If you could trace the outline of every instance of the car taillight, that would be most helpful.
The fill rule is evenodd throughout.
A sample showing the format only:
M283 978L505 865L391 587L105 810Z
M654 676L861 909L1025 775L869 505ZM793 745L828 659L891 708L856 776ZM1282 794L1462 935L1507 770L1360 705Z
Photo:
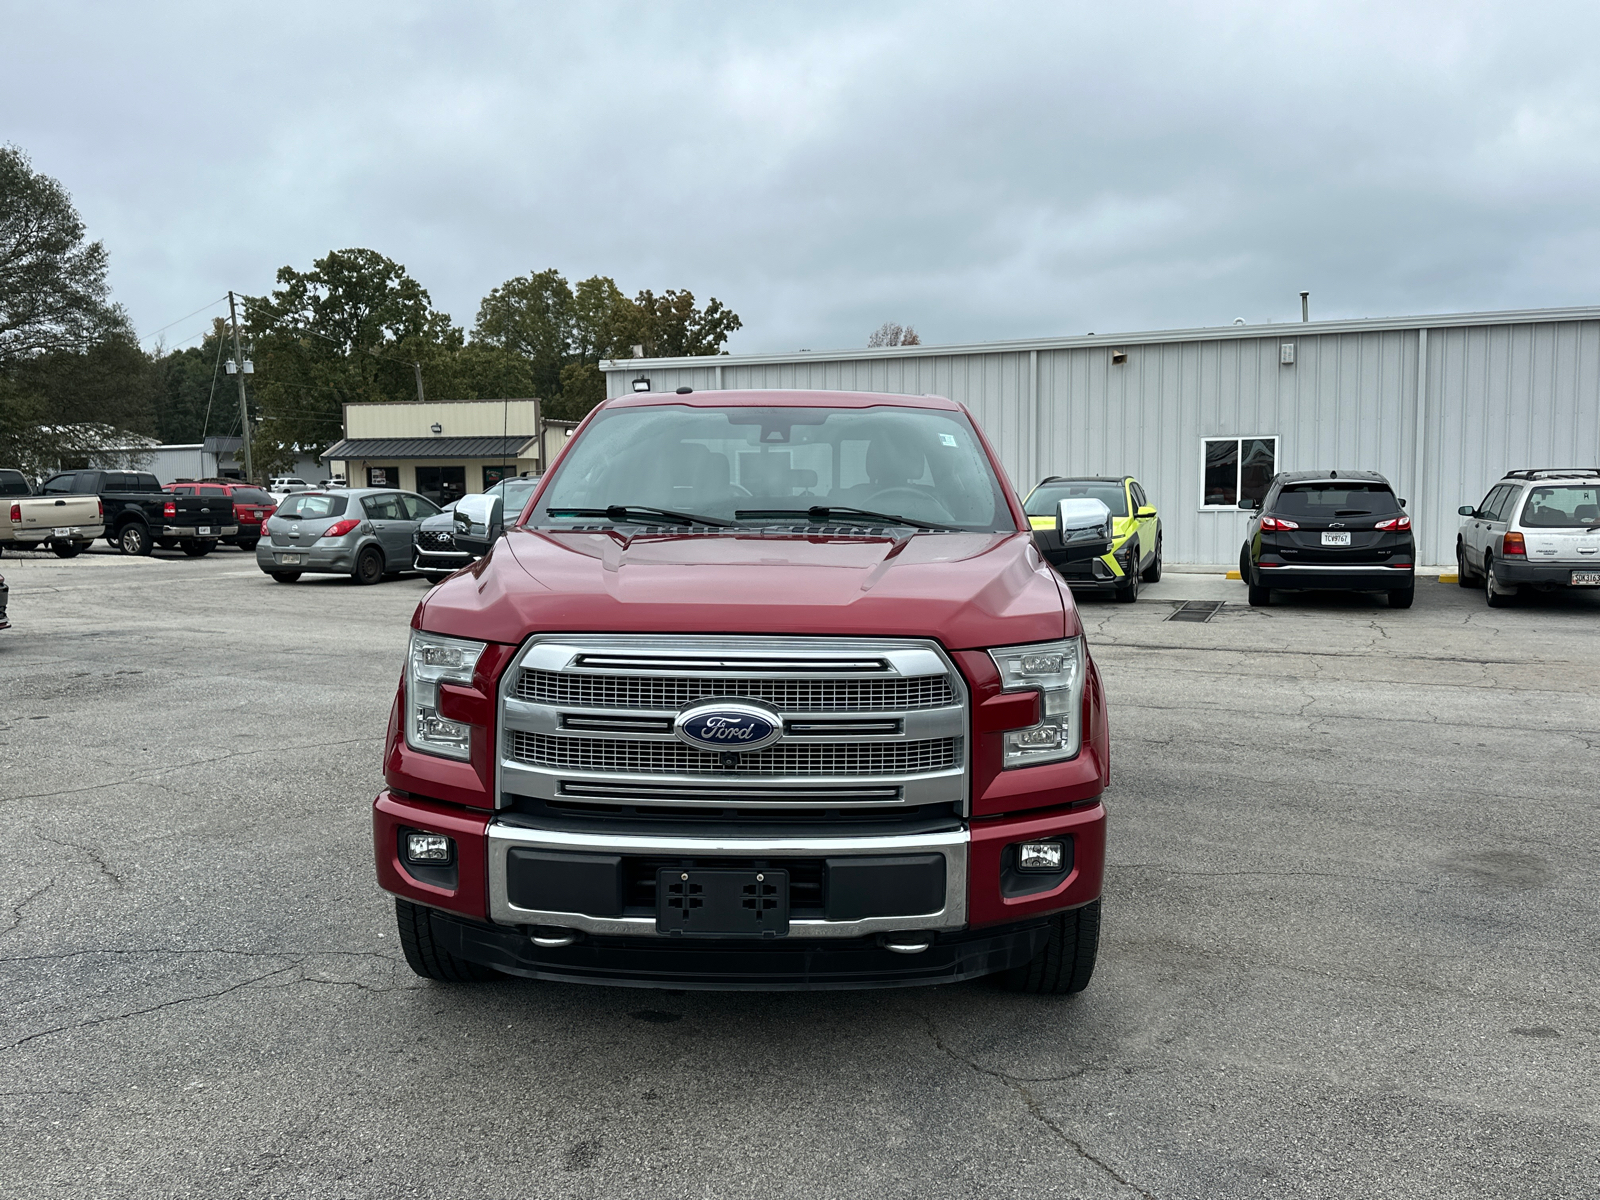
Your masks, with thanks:
M177 511L175 501L169 500L163 505L163 516L169 518L175 518Z
M1409 516L1402 516L1378 522L1373 526L1377 530L1394 530L1399 531L1411 529L1411 520Z
M340 538L354 530L361 522L357 519L344 519L329 527L321 537L326 538Z
M103 500L97 498L97 505L98 515L103 521L104 513L104 507Z
M1264 516L1261 521L1261 529L1266 530L1293 530L1299 528L1299 523L1284 519L1268 516Z
M14 502L10 508L10 520L14 523L20 523L22 519L20 507L20 503Z
M1504 535L1502 547L1502 554L1506 556L1519 556L1526 557L1525 537L1521 532L1511 531Z

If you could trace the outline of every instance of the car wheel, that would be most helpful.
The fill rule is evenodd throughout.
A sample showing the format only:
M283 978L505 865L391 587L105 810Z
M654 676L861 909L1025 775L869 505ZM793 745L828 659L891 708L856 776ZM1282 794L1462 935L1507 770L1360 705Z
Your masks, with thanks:
M216 543L212 541L205 541L187 540L181 543L182 550L185 555L192 558L202 557L210 553L215 547Z
M1412 607L1415 593L1415 584L1403 589L1394 589L1387 592L1388 606L1397 609L1406 609Z
M179 544L178 539L164 538L156 538L155 545L159 548L166 550L172 550L178 548Z
M77 556L84 548L82 544L72 543L54 542L51 547L56 556L63 559L67 559Z
M375 547L368 547L359 555L352 577L356 583L363 585L372 585L380 582L384 573L381 553Z
M249 539L247 540L238 540L233 543L241 550L246 552L250 552L254 551L258 543L259 539Z
M1463 588L1471 588L1475 586L1475 580L1467 568L1463 545L1458 543L1456 550L1458 585Z
M437 585L449 577L446 573L427 573L424 577L430 586Z
M302 573L298 571L275 571L270 573L272 578L277 582L286 584L295 582L300 578Z
M477 982L504 978L500 973L488 967L459 958L439 945L432 929L429 909L396 897L396 917L400 942L407 963L418 976L444 983Z
M1162 538L1158 536L1153 560L1149 568L1145 570L1142 577L1145 583L1158 583L1162 575Z
M1140 588L1140 576L1137 570L1133 565L1138 559L1137 548L1134 554L1129 556L1130 569L1125 573L1123 584L1115 589L1114 595L1118 602L1131 603L1137 601Z
M1486 603L1490 608L1498 608L1505 607L1510 601L1510 595L1499 590L1492 566L1492 559L1486 554L1484 564L1484 591Z
M123 554L131 556L150 555L152 548L149 531L143 524L136 522L124 527L117 536L117 545Z
M1070 994L1081 992L1089 983L1095 966L1101 917L1101 901L1097 900L1080 908L1055 915L1050 919L1048 939L1044 948L1024 965L1007 970L1001 974L1002 983L1012 990L1037 994Z

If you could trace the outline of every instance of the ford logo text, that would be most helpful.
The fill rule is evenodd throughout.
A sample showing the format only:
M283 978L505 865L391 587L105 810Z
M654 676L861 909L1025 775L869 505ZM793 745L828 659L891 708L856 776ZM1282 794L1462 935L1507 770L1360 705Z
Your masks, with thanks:
M696 748L719 751L751 751L770 745L782 736L782 718L774 710L745 701L706 701L691 706L680 713L674 722L674 732L679 739Z

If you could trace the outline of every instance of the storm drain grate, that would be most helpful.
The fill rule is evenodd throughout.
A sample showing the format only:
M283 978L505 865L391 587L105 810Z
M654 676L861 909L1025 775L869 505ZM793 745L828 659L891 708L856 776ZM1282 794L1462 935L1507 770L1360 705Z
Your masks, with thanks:
M1187 601L1178 606L1167 619L1168 621L1206 622L1223 606L1223 602L1211 601Z

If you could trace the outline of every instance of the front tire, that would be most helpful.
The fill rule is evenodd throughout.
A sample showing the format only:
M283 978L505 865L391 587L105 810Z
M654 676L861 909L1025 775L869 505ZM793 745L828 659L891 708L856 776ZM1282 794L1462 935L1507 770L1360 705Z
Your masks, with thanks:
M117 546L124 555L135 556L145 556L151 553L152 547L149 531L142 523L134 522L124 527L117 536Z
M1082 991L1089 983L1096 963L1102 902L1098 899L1081 908L1054 915L1050 921L1050 933L1045 947L1029 962L1001 973L1001 982L1011 990L1035 994L1074 994Z
M381 581L384 573L382 555L376 548L370 547L360 552L352 578L359 585L374 585Z
M1140 589L1140 577L1136 565L1139 556L1136 546L1134 553L1129 556L1129 569L1125 575L1123 584L1115 589L1115 597L1118 602L1127 603L1132 603L1137 601Z
M1158 583L1162 576L1162 537L1158 535L1154 556L1150 567L1145 570L1142 577L1145 583Z
M446 573L426 573L424 577L430 586L435 586L442 582L449 577Z
M491 968L456 957L438 945L432 930L429 909L396 897L395 904L399 938L407 963L418 976L444 983L480 982L504 977Z
M1467 568L1464 547L1458 543L1456 550L1456 556L1458 568L1457 578L1458 584L1461 588L1469 589L1475 586L1476 581Z

